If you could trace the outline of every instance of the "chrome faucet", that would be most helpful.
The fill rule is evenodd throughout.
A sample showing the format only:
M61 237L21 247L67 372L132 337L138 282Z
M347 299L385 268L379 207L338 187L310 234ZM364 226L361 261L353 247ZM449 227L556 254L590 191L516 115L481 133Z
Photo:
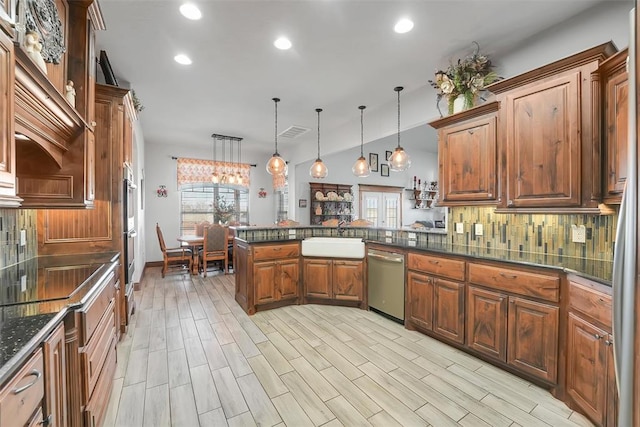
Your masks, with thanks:
M344 230L343 226L346 225L346 221L344 220L340 220L337 226L337 231L340 236L342 236L344 232Z

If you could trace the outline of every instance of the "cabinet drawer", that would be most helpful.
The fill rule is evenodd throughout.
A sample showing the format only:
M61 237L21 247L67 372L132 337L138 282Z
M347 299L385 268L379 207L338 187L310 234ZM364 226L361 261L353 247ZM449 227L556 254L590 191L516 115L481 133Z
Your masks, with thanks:
M81 360L82 368L84 373L83 378L84 382L83 389L84 402L87 402L93 393L96 383L101 372L105 361L111 352L114 352L114 340L116 335L115 322L115 300L113 300L110 305L106 314L97 328L92 338L86 347L81 350Z
M300 253L299 244L298 243L294 244L276 245L260 246L256 246L253 250L253 257L254 261L268 260L272 259L276 259L293 258L298 257Z
M570 308L579 311L595 320L603 325L611 328L612 304L611 296L596 290L587 287L575 282L569 281L569 304Z
M115 296L115 275L112 271L107 279L100 287L93 300L88 303L80 310L81 316L81 322L79 344L81 347L86 346L103 316L107 308Z
M32 415L41 405L44 394L44 378L43 374L44 368L43 354L41 349L38 349L22 368L17 372L13 378L0 392L0 425L5 426L24 426L34 419Z
M99 376L94 392L86 406L84 414L85 426L94 427L101 426L107 409L113 382L113 378L116 366L116 352L112 351L108 355L101 373Z
M409 252L407 265L409 269L433 274L456 280L463 281L465 280L465 261L445 258L428 255L423 255Z
M485 265L475 264L470 263L468 267L469 269L469 283L486 286L496 289L529 297L538 298L554 302L559 302L559 296L560 278L556 276L551 276L525 271Z

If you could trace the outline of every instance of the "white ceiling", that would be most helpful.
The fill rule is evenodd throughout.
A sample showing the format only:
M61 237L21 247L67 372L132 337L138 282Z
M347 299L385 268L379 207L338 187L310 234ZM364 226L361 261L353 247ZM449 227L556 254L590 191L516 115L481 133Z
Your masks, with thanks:
M446 67L449 60L472 52L471 41L479 41L483 52L495 57L507 52L523 40L597 4L601 0L502 0L496 1L464 0L380 1L368 0L233 0L229 1L195 0L204 15L200 21L189 21L179 13L180 0L100 0L107 30L97 35L97 48L107 53L120 85L133 87L145 107L140 117L148 150L154 144L179 144L211 147L211 133L244 137L243 148L273 153L274 125L273 97L281 98L278 108L279 132L294 124L312 129L294 141L279 137L280 152L285 152L295 144L309 146L308 158L315 157L317 118L315 108L322 107L321 126L323 134L352 122L359 132L359 105L367 105L366 113L382 109L396 117L394 86L404 85L403 97L414 91L424 91L435 100L435 93L427 84L434 71ZM409 16L415 23L414 31L398 35L392 30L397 19ZM365 121L366 141L390 134L388 129L379 129ZM288 51L277 50L272 43L280 35L288 35L294 46ZM172 58L178 53L186 53L194 62L189 66L178 65Z

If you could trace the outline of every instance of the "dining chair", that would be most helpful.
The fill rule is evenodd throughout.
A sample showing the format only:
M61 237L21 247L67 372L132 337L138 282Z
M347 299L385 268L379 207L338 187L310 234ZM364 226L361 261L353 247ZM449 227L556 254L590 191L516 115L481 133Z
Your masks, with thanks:
M206 220L196 224L196 236L203 236L204 234L204 229L210 225L210 222Z
M178 266L182 267L187 266L189 272L192 270L193 254L191 250L187 248L175 247L177 248L167 248L163 236L161 229L158 223L156 225L156 229L160 247L163 254L163 259L162 278L164 278L167 271L170 266Z
M224 261L224 273L228 274L229 265L228 248L228 237L229 231L228 227L216 224L212 224L204 228L204 239L203 248L200 252L200 264L205 278L207 275L207 262L212 261Z

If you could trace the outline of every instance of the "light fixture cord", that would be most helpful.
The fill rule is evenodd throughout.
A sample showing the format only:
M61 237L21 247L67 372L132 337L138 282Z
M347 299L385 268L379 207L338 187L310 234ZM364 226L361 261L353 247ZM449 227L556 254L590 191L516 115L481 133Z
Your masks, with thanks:
M318 126L317 133L318 137L317 144L317 158L320 159L320 111L321 113L322 109L316 109L317 114L318 118Z
M397 136L398 144L398 148L400 148L400 90L401 92L402 88L396 88L397 90L397 99L398 119L398 132Z
M274 135L275 143L275 154L278 154L278 140L277 136L278 122L278 113L277 104L280 100L277 98L273 98L273 100L275 104L275 137Z
M359 107L361 112L361 157L365 157L363 155L363 114L364 106L360 106L362 107Z

